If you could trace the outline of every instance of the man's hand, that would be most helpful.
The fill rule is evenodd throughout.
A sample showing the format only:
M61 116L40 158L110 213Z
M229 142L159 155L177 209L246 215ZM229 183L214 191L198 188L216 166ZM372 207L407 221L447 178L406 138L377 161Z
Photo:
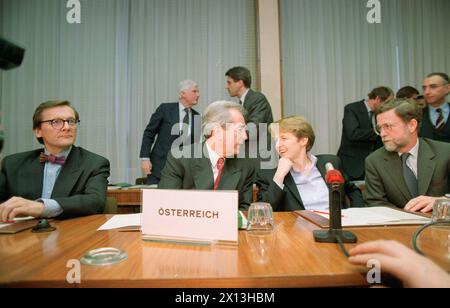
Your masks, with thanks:
M29 200L19 197L13 197L0 205L0 221L12 221L16 217L24 216L41 217L44 212L45 207L43 203Z
M275 183L279 185L283 185L284 179L288 173L289 173L293 166L293 162L287 158L283 157L279 159L277 170L275 174L273 179Z
M404 210L412 212L417 212L419 211L423 213L427 213L432 211L434 203L438 198L426 196L420 196L410 200L406 205L404 209Z
M151 160L142 160L141 162L141 166L142 172L146 175L152 174L151 173L152 169L152 165L150 161Z

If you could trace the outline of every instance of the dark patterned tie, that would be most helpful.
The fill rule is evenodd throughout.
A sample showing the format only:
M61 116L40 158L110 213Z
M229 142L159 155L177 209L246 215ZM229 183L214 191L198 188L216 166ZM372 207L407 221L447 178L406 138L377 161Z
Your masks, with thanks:
M369 111L369 116L370 122L372 127L375 127L374 122L374 113L373 111Z
M443 113L442 109L441 108L437 108L436 111L438 115L438 116L435 127L436 127L437 130L442 130L444 128L445 124Z
M217 176L216 180L214 182L214 190L216 190L220 181L221 176L225 160L225 158L219 158L217 162L218 175Z
M186 126L189 131L189 116L190 110L189 108L185 108L184 111L185 111L185 115L183 119L183 126L181 131L181 135L183 135L184 131L183 133L183 130Z
M408 157L412 154L408 153L405 153L401 155L402 164L403 168L403 176L406 184L413 198L417 197L418 195L418 184L417 179L413 172L409 167L407 164L407 161Z
M65 156L57 157L51 154L47 155L45 153L41 153L39 158L41 163L51 163L61 165L61 166L64 165L65 161Z

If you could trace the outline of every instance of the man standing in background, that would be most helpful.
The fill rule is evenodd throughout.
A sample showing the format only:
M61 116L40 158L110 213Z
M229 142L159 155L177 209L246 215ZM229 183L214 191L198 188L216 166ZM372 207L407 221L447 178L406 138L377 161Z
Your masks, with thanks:
M262 151L267 152L270 148L271 139L268 131L268 127L273 121L273 116L271 107L267 99L262 93L251 90L252 79L250 71L244 67L233 67L226 72L227 81L226 82L226 87L231 97L236 97L239 99L239 103L243 106L246 112L246 121L251 130L252 122L256 127L256 131L252 135L252 131L250 130L245 150L247 158L260 158L263 153ZM264 133L267 140L267 142L260 142L260 135ZM265 124L266 126L262 126L265 132L260 132L260 124ZM262 157L264 159L269 157Z
M344 173L349 180L364 180L365 172L365 160L368 155L377 149L382 146L381 140L375 131L376 123L374 115L375 110L385 102L393 98L393 92L390 88L382 86L374 89L368 94L368 98L360 101L349 104L344 108L343 129L340 147L337 154L342 161Z
M423 122L420 131L420 136L423 137L445 142L450 142L450 123L449 119L450 109L450 103L446 102L446 98L450 91L449 76L444 73L432 73L425 78L423 85L423 91L427 106L423 111Z
M191 107L197 105L200 94L197 84L191 80L182 80L179 85L179 102L161 104L151 117L150 121L145 130L143 135L140 153L142 171L147 177L147 184L150 185L159 183L161 176L161 172L166 162L167 155L176 139L182 138L182 144L187 145L200 141L201 127L200 114Z

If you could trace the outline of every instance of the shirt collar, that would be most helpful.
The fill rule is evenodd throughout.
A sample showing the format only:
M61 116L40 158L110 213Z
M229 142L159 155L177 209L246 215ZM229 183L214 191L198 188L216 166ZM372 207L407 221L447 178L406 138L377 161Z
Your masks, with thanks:
M209 142L205 142L205 143L208 153L209 158L213 167L216 167L217 165L217 161L218 161L220 157L215 151L211 149L208 143Z
M445 102L444 104L439 107L436 108L430 105L429 106L430 110L434 111L432 112L438 112L435 110L440 109L441 109L444 114L448 113L450 112L450 108L449 103Z
M417 138L415 146L407 153L410 153L412 157L416 158L418 157L419 143L419 139ZM405 153L402 153L398 152L398 155L400 156Z
M179 104L179 110L181 115L182 111L184 114L184 110L188 107L185 107L180 101Z
M71 145L70 148L62 152L55 156L60 157L64 156L66 159L71 151L72 147ZM47 155L49 155L50 154L48 150L45 147L44 149L44 153Z
M318 160L317 157L309 153L307 153L307 156L311 163L304 171L300 172L295 172L292 168L291 171L292 173L303 174L308 175L315 166L316 168L317 160Z
M241 101L243 105L245 101L245 99L250 89L247 89L245 93L240 97L240 101Z

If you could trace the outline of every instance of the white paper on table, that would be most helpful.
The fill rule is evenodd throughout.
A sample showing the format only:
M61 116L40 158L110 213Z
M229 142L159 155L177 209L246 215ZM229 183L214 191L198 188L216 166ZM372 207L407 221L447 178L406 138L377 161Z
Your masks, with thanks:
M140 213L136 214L116 215L115 215L104 224L96 230L99 231L103 231L116 229L126 227L141 227L141 214Z
M24 221L35 219L35 218L31 216L26 216L28 217L17 217L12 220L14 221L13 223L9 223L8 221L8 223L0 222L0 228L6 227L11 225L11 224L19 222Z
M428 223L432 220L426 217L386 207L368 207L364 208L352 208L341 210L342 216L341 218L343 227L359 226L382 225L411 224L424 224ZM329 219L329 215L317 213L319 215ZM327 210L322 212L328 212Z

